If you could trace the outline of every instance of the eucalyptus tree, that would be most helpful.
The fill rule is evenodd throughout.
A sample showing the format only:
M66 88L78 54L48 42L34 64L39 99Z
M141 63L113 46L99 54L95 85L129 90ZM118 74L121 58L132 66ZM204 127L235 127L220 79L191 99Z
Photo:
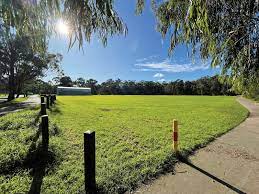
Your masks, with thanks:
M86 87L90 87L91 89L91 93L93 94L97 94L98 86L98 81L94 79L90 78L92 79L85 80L85 85Z
M57 85L67 87L72 87L73 86L73 82L71 78L72 77L67 76L63 76L59 78L59 84Z
M80 87L85 87L86 83L84 78L80 77L78 78L74 81L74 84Z
M259 1L257 0L172 0L160 1L156 0L152 0L154 9L158 20L157 28L163 37L170 37L169 53L172 54L175 48L179 44L186 43L191 49L193 55L197 50L203 59L212 59L211 66L214 67L220 66L222 70L222 77L227 77L232 82L235 89L239 91L248 91L258 87L259 83ZM145 0L138 0L137 12L140 13L143 9Z
M57 86L53 85L52 82L46 82L40 79L36 79L31 82L26 84L25 85L22 92L24 93L22 94L51 94L56 93L56 90Z
M49 69L59 70L59 63L63 57L59 54L53 54L46 52L42 53L34 51L31 46L31 39L27 37L11 36L7 39L0 39L0 80L6 80L5 84L9 92L8 100L12 100L15 98L15 94L19 95L22 92L24 85L29 83L38 78L43 76L45 71Z

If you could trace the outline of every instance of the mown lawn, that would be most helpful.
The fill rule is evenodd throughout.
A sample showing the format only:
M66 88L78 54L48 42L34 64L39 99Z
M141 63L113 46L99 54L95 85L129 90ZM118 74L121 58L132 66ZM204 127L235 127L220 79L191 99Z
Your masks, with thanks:
M39 121L31 118L37 118L38 110L27 110L0 118L0 193L20 193L27 192L35 186L35 180L42 180L41 193L82 193L84 189L83 152L83 132L90 130L96 130L97 164L97 186L100 191L108 193L120 193L134 188L140 182L155 176L165 170L169 165L174 163L175 159L172 150L172 142L171 137L172 133L171 124L173 119L177 119L180 124L180 151L188 152L226 132L244 120L249 112L235 101L235 97L178 96L89 96L79 97L59 96L57 105L49 114L51 125L50 154L51 159L43 169L43 174L35 161L41 160L37 155L37 148L40 143L40 139L36 134Z

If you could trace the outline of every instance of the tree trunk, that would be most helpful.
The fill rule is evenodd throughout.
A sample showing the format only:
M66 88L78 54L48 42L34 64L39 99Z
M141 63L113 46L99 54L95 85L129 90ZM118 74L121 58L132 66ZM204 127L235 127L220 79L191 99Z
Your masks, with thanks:
M15 86L14 71L14 65L12 62L10 65L10 73L8 85L9 94L8 97L8 101L10 101L14 99L15 97Z
M16 92L16 98L20 98L19 97L21 93L21 88L20 84L18 84Z
M16 92L16 98L20 98L19 97L22 93L23 90L22 89L24 88L24 84L23 83L22 85L23 81L18 79L16 82L16 89L17 87ZM25 98L25 95L24 96Z
M15 97L14 93L10 92L9 91L8 97L8 101L10 101L14 99L15 99Z

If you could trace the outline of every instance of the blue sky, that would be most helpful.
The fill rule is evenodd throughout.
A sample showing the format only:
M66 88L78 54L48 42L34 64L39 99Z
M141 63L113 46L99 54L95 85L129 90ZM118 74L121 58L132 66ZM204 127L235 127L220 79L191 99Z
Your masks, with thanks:
M68 75L73 79L80 77L87 79L92 78L101 82L110 78L115 79L119 78L123 80L134 80L138 81L143 80L164 81L169 81L178 79L189 80L193 80L206 75L215 75L219 70L211 69L208 62L202 62L197 56L195 61L188 56L188 51L186 46L182 45L176 48L172 57L168 57L168 47L169 43L168 39L163 39L159 33L155 30L156 22L151 8L147 5L144 13L140 16L135 16L135 1L129 0L115 1L116 10L127 26L129 31L126 37L121 35L109 38L107 46L103 47L102 43L94 36L90 43L85 43L83 50L80 51L76 46L69 51L67 50L68 46L68 40L64 37L52 37L49 44L49 50L52 52L59 52L64 56L61 65L66 75ZM54 75L48 74L46 80L50 79Z

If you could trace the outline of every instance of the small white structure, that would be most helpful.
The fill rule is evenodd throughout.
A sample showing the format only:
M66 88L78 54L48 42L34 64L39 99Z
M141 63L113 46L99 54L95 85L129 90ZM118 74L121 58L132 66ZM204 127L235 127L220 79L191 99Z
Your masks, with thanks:
M57 95L90 95L91 93L91 88L79 87L64 87L58 86L57 89Z

